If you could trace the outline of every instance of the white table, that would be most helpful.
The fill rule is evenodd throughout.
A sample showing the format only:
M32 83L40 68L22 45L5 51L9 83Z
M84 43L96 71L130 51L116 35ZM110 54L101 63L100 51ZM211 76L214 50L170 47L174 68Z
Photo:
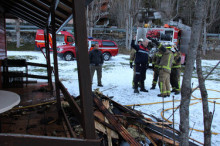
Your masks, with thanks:
M0 114L9 110L12 109L12 108L20 103L20 96L18 94L8 91L0 90Z
M18 94L8 91L0 90L0 114L5 112L11 109L15 106L19 104L20 102L20 96ZM1 131L1 114L0 116L0 133Z

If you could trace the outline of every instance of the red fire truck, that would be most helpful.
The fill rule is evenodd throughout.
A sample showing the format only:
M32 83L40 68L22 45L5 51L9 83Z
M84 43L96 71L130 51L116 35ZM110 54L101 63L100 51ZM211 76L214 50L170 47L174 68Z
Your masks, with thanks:
M137 40L141 38L146 39L148 38L146 37L151 37L157 40L161 43L171 43L176 44L176 45L181 52L182 54L181 61L183 65L185 62L185 56L186 50L188 46L189 40L189 32L186 32L189 30L183 30L176 27L166 24L162 27L158 28L145 28L139 27L137 30ZM152 57L156 50L156 48L153 48L149 53L150 58ZM185 37L183 37L183 35L184 33Z
M74 38L72 34L67 31L60 31L60 32L56 34L56 38L57 46L64 45L72 45L74 42ZM44 50L45 48L44 32L44 30L39 30L41 29L37 30L35 41L35 49L38 50ZM52 36L53 35L49 34L49 47L52 48ZM52 49L51 50L52 52Z

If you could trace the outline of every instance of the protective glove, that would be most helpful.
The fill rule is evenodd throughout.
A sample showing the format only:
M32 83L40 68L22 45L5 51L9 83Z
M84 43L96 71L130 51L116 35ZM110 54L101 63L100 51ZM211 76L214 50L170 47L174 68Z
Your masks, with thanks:
M133 63L131 61L130 63L130 67L132 70L133 66Z
M156 40L150 37L147 37L148 39L152 41L152 42L158 46L161 44Z
M180 56L177 60L177 62L180 62L181 61L181 57Z

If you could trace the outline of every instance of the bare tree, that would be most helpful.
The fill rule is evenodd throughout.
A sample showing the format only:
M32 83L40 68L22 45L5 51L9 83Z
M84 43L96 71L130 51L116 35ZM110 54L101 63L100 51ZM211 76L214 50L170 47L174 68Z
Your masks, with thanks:
M201 46L198 48L196 60L197 73L199 82L199 86L202 98L203 112L204 131L204 145L207 146L211 146L211 127L213 116L213 115L210 111L209 113L208 96L207 90L205 84L205 80L203 76L201 62L201 53L202 51Z
M188 146L189 144L188 139L190 138L188 137L189 131L189 107L191 95L192 94L191 83L192 73L194 66L195 58L196 60L197 49L199 45L199 41L201 36L202 26L203 22L204 12L206 0L200 0L195 3L196 4L193 22L192 25L192 29L190 45L188 51L188 57L187 57L185 69L183 79L181 92L181 96L180 115L180 133L181 131L180 137L181 145L184 146Z
M111 5L110 3L111 11L110 10L113 19L114 18L116 20L118 27L127 29L126 30L126 47L129 51L130 48L131 40L132 40L133 26L137 23L136 18L137 15L142 5L142 1L144 0L111 0Z
M92 37L93 35L93 29L96 25L97 23L100 19L102 15L101 7L104 1L105 0L93 0L95 1L91 2L91 4L87 6L87 13L86 11L87 19L87 27L88 35Z

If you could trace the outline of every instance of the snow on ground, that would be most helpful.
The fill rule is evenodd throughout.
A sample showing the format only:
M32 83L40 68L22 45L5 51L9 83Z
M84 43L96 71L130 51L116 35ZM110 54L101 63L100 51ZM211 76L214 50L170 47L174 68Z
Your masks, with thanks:
M151 86L153 77L153 71L149 69L146 75L145 85L149 92L147 93L140 92L140 94L133 94L132 83L133 70L129 66L129 55L119 55L113 58L109 61L106 61L103 66L103 73L102 82L104 86L100 89L105 95L112 96L114 100L124 105L139 104L151 103L158 102L162 102L163 99L156 96L159 94L159 90L158 85L155 90L148 90ZM79 94L77 67L76 61L72 61L68 62L58 58L59 68L59 77L62 82L73 96L78 96ZM203 120L202 105L201 100L196 100L192 97L191 103L195 103L190 108L190 127L194 129L203 130ZM206 86L208 90L209 98L220 98L220 67L218 67L206 82ZM31 62L42 63L46 63L45 59L41 52L29 51L8 51L9 58L24 58ZM210 101L216 101L214 117L212 127L212 132L219 133L218 135L212 135L212 145L216 146L220 145L220 105L219 107L220 99L210 99ZM138 106L134 108L148 114L151 114L161 119L161 113L163 108L163 104L159 103L161 104L157 104ZM211 68L217 64L218 60L211 61L209 60L203 60L202 64L204 68L204 73L207 74L211 69ZM41 75L46 75L46 69L44 68L29 67L29 73ZM190 130L190 136L198 141L203 142L203 134L204 133ZM194 70L192 81L192 86L196 87L198 84L196 72ZM174 115L175 117L175 128L178 129L179 117L179 110L177 110ZM97 78L95 73L93 80L93 84L92 86L93 90L97 88ZM164 104L165 109L174 107L172 102L169 102ZM197 98L201 98L199 90L197 90L192 94ZM172 114L172 109L164 113L166 119ZM214 104L210 102L209 105L209 110L213 112ZM173 100L180 100L182 96L178 95L175 95ZM171 101L173 98L172 96L163 100L165 101ZM175 108L181 103L179 101L175 102ZM51 52L51 61L53 64L53 56ZM172 117L168 120L172 121ZM37 80L40 81L46 81L44 80ZM215 90L217 91L210 91Z

